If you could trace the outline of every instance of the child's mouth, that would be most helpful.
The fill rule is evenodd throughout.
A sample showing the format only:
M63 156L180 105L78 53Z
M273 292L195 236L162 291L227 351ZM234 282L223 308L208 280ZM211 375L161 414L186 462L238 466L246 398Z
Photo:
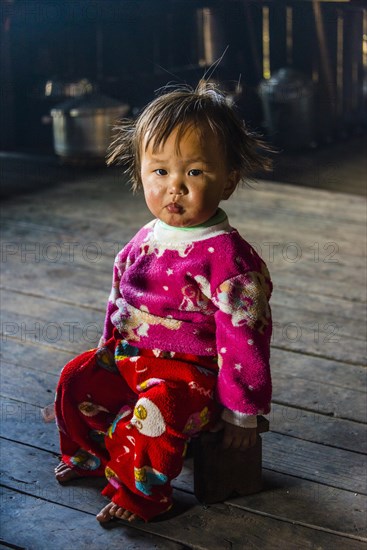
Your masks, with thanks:
M183 207L176 203L171 203L166 207L168 211L168 212L174 214L178 214L183 212Z

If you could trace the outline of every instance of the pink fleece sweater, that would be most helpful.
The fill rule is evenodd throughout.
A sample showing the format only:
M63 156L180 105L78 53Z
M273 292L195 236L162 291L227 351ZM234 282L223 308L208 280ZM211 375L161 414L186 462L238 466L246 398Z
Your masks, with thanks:
M223 221L213 226L184 229L167 226L158 220L154 220L143 227L129 243L117 254L114 265L112 290L108 302L103 339L108 340L115 326L123 338L137 348L154 349L218 357L219 370L217 386L217 400L225 407L224 419L238 425L249 425L246 419L249 415L266 414L270 411L271 383L269 363L271 329L271 314L269 303L272 285L266 265L253 248L229 224L226 215Z

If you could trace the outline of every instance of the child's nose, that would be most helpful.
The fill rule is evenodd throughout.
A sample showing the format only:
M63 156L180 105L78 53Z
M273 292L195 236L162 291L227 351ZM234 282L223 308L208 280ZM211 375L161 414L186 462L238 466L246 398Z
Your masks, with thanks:
M187 193L187 189L184 181L180 178L175 178L171 183L170 190L170 194L173 195L183 195Z

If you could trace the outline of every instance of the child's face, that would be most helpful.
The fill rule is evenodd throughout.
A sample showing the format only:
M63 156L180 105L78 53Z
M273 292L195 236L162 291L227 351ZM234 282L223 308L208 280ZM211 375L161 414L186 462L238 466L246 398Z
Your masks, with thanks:
M144 142L141 155L141 176L146 203L153 215L169 225L177 227L191 227L205 222L211 218L215 213L221 200L229 198L238 183L238 177L236 172L228 170L222 149L216 137L209 128L200 132L190 125L183 135L177 147L176 140L178 129L173 130L164 145L157 151L153 153L152 141L146 151Z

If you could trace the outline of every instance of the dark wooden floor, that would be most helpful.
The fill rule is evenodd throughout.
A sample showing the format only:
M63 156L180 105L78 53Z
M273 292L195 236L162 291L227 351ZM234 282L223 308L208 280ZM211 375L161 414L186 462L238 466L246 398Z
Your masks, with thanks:
M150 216L140 197L133 197L121 183L118 172L111 170L57 183L32 194L15 196L4 201L2 212L2 265L1 454L2 514L0 547L55 550L68 548L89 549L246 549L363 549L367 539L366 510L366 419L365 320L366 292L365 267L365 206L363 197L268 182L238 191L226 207L232 223L261 252L272 273L275 287L272 303L275 330L272 345L272 367L274 384L273 407L270 415L271 431L264 435L264 490L258 495L231 499L223 504L203 507L193 497L190 461L175 483L176 515L168 520L130 526L118 521L105 530L93 517L105 502L99 493L102 481L80 481L61 488L53 479L53 468L57 464L58 440L56 426L42 422L39 408L52 401L59 370L74 354L94 346L101 330L109 288L114 254Z

